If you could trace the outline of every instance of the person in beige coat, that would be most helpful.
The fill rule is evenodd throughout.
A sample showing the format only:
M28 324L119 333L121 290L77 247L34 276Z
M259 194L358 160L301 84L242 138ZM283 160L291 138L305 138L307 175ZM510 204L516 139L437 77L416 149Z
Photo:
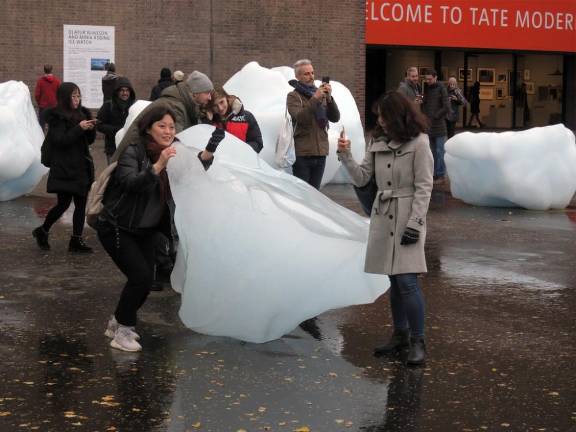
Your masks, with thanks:
M391 309L394 323L394 332L388 344L375 349L376 356L408 349L407 363L411 365L423 364L425 360L424 321L425 301L416 275L427 271L424 249L426 233L426 219L433 183L433 158L426 132L428 125L425 118L404 95L397 92L389 92L378 100L378 122L383 132L369 143L364 160L360 165L355 162L350 152L350 142L345 136L338 140L338 155L356 186L365 186L374 175L378 190L371 211L369 235L365 264L366 273L385 274L389 276Z

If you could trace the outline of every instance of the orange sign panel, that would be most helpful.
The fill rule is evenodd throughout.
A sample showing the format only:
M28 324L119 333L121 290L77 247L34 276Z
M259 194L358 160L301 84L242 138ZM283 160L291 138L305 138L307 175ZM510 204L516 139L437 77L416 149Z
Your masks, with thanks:
M567 52L576 52L576 0L411 0L403 1L367 0L366 5L366 44L502 49Z

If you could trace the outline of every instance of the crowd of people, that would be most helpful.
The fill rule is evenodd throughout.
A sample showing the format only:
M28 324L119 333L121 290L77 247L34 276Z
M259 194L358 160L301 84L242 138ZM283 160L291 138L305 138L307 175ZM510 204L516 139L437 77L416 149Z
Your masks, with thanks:
M200 123L210 124L216 127L205 147L197 156L206 170L210 168L218 145L228 132L246 143L258 154L264 146L257 119L243 105L239 98L214 85L204 73L195 71L187 76L164 67L150 95L151 102L128 128L120 143L116 146L115 135L124 126L130 106L137 100L134 88L126 77L116 73L115 64L108 64L102 82L103 104L94 120L82 103L79 87L72 83L59 83L46 66L40 94L56 87L57 105L39 104L40 120L48 123L46 139L53 146L47 192L57 193L57 204L49 212L43 224L32 232L40 249L49 250L49 230L74 199L73 231L69 246L69 252L91 253L92 249L82 239L87 194L94 179L94 166L89 150L97 130L104 135L107 162L116 164L105 193L97 227L98 239L112 260L128 279L105 331L112 347L124 351L141 351L140 335L136 332L137 314L153 288L161 255L173 262L176 235L173 222L174 204L166 171L167 162L177 154L173 143L178 132ZM388 343L375 349L375 356L407 351L407 364L418 365L425 363L424 315L425 303L417 274L426 272L425 254L426 218L433 182L445 177L444 142L453 134L459 107L467 102L453 79L445 86L439 82L435 70L427 71L422 89L417 68L410 67L398 90L384 94L377 102L378 125L373 132L362 164L355 163L350 151L350 142L343 131L338 142L338 156L356 186L361 187L372 181L376 185L370 213L370 226L365 265L365 272L388 275L390 280L390 301L394 330ZM288 83L295 89L286 96L287 110L292 119L296 159L292 174L316 189L320 188L329 149L328 132L331 123L339 122L340 114L328 77L317 87L312 61L303 58L294 64L295 79ZM50 100L36 95L37 100Z

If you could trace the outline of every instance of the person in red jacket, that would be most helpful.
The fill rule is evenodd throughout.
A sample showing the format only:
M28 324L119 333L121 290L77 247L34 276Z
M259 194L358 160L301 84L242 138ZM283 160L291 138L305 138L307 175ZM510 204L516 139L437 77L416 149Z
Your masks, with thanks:
M263 149L263 142L260 129L255 117L252 113L244 109L243 105L239 98L228 94L222 87L213 89L212 98L207 107L207 122L232 134L249 145L258 153Z
M38 114L40 126L44 129L46 123L44 114L47 109L55 107L57 104L57 100L56 93L61 83L59 79L52 74L52 65L48 64L44 64L44 75L38 79L35 89L35 98L38 108Z

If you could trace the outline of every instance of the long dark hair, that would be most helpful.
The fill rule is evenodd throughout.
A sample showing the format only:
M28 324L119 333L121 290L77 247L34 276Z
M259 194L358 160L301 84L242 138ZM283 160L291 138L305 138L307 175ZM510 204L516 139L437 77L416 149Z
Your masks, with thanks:
M385 131L389 138L395 141L403 143L410 141L416 137L421 133L425 133L428 129L429 123L425 116L417 110L416 105L405 96L397 91L391 91L386 93L377 100L377 114L385 121Z
M147 130L150 129L153 124L154 123L162 119L165 115L169 115L176 123L176 117L174 112L168 107L164 105L158 105L153 107L145 113L143 115L139 120L137 124L138 130L139 135L143 138L148 138Z
M77 109L72 108L71 101L71 97L73 92L77 90L80 95L81 93L79 87L75 83L69 82L63 82L59 87L57 91L57 105L60 110L68 117L72 118L74 121L79 122L82 120L86 119L86 115L85 115L82 110L81 99L79 105Z

